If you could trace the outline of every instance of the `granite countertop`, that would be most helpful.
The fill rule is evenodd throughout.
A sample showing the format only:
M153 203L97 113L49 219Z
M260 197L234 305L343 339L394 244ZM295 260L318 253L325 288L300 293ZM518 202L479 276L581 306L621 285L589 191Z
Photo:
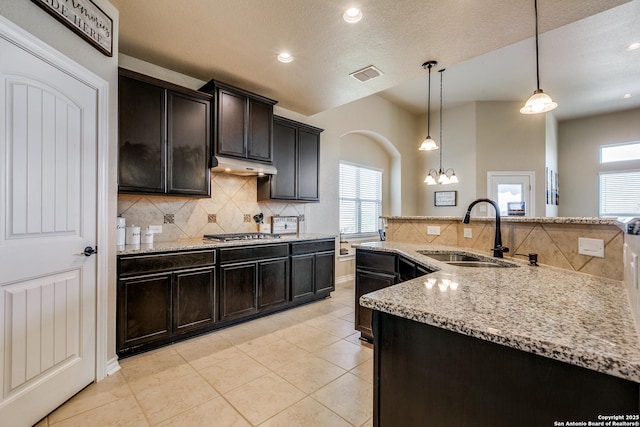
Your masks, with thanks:
M324 239L335 239L336 235L309 234L289 235L284 234L279 238L275 238L248 240L238 240L225 242L221 242L213 240L197 239L188 239L163 242L154 242L153 244L127 245L118 247L116 255L148 254L175 251L181 251L225 247L281 243L297 241Z
M475 268L455 267L420 254L418 250L463 252L480 255L478 252L452 247L394 242L372 242L352 245L358 248L398 253L439 271L361 296L360 302L362 306L554 359L640 383L640 346L625 287L622 282L546 266L530 267L526 261L504 261L520 266L516 268ZM448 287L443 280L450 281Z
M561 224L582 224L605 225L618 225L618 220L614 218L588 217L533 217L503 216L499 219L503 222L536 223ZM463 216L383 216L380 218L396 221L462 221ZM495 222L495 215L484 217L471 217L471 221L488 221Z

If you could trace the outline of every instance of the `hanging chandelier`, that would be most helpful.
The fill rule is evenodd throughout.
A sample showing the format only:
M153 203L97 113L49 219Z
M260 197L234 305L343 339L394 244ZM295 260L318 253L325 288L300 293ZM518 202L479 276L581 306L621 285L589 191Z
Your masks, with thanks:
M429 151L438 149L438 146L436 142L430 135L430 94L431 82L430 84L431 68L438 65L437 61L432 60L424 62L422 65L423 68L428 69L428 101L427 124L427 135L420 145L419 150L425 151Z
M444 169L442 165L443 139L442 135L443 133L443 76L445 69L439 70L440 76L440 139L441 147L439 155L440 165L439 170L434 169L430 169L424 181L428 185L434 185L439 184L443 185L448 184L459 183L458 179L453 168Z
M539 64L538 17L537 0L534 0L535 22L535 35L536 57L536 78L537 88L532 95L526 102L524 106L520 109L520 113L525 114L536 114L548 112L556 108L558 104L554 102L548 94L544 93L540 87Z

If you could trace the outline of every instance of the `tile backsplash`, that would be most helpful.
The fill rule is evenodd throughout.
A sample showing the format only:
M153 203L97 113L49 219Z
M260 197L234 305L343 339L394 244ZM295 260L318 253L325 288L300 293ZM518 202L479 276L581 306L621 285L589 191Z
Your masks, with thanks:
M253 220L253 215L263 212L265 224L270 224L272 215L300 216L299 231L304 234L305 226L305 203L265 202L257 202L257 184L255 176L239 176L220 173L211 173L211 197L204 199L168 196L126 195L122 194L118 196L118 215L125 218L127 227L133 225L144 227L151 225L163 225L163 232L154 236L154 241L169 241L182 239L201 238L203 234L252 232L258 231L259 227ZM246 214L251 218L250 222L245 221Z
M511 257L517 254L538 253L538 261L542 264L618 280L623 280L622 246L624 241L622 232L616 225L555 224L549 223L517 222L505 221L501 226L503 244L511 250L505 257ZM494 243L495 227L492 221L473 221L469 224L463 224L458 220L400 220L388 219L387 240L394 241L464 247L490 253ZM605 258L587 256L578 253L578 237L602 239L605 244ZM427 226L440 226L440 235L427 235ZM464 228L472 229L472 238L464 238Z

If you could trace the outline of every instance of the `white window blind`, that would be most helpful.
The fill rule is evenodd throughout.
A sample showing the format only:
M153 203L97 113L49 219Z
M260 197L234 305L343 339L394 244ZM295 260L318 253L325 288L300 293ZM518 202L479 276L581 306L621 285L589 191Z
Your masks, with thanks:
M339 191L340 205L340 232L344 234L364 234L377 232L379 218L381 214L382 196L382 171L349 163L340 162L340 187Z
M621 172L614 172L600 173L600 216L622 217L633 216L640 216L640 171L625 171Z

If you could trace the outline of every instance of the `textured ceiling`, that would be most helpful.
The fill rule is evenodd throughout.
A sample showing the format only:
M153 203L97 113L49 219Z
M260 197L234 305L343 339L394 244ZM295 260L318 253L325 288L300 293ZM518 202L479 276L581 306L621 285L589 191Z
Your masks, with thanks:
M463 78L467 86L482 90L489 83L475 77L483 64L482 55L505 49L517 57L520 65L526 64L525 83L520 83L519 91L524 93L499 95L509 99L526 99L535 88L532 36L534 32L533 1L529 0L355 0L192 0L181 2L173 0L110 0L120 10L120 52L205 81L214 78L248 89L279 101L280 106L309 116L378 92L417 113L424 111L419 105L420 86L419 81L426 73L420 66L426 59L435 59L450 70L444 79L454 81L456 67L474 73ZM539 0L540 32L546 33L628 2L623 0ZM380 78L364 83L349 77L349 73L372 64L385 73ZM599 29L587 26L570 35L578 45L608 36ZM350 6L360 6L365 17L358 24L347 24L340 16ZM281 64L274 59L284 49L295 57L293 63ZM541 87L550 93L553 85L573 84L565 78L546 86L544 73ZM548 63L540 70L547 75L549 83L554 79ZM639 0L634 0L631 5L637 23ZM501 74L508 70L513 64L505 63L500 66ZM561 66L572 72L575 67L565 61ZM509 46L521 42L527 52L522 54L522 49ZM612 64L591 64L595 67L609 68ZM636 40L615 40L624 45ZM578 66L580 72L590 71Z

